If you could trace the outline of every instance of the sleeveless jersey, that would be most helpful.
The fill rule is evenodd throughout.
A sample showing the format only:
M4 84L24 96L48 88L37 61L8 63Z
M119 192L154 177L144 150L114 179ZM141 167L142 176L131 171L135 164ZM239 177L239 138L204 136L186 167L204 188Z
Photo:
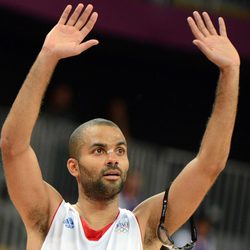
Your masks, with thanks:
M119 208L120 212L116 219L104 234L96 241L89 240L85 235L80 216L79 214L70 204L63 201L59 207L52 222L51 226L43 244L41 250L143 250L140 229L137 220L135 216L131 211L124 209Z

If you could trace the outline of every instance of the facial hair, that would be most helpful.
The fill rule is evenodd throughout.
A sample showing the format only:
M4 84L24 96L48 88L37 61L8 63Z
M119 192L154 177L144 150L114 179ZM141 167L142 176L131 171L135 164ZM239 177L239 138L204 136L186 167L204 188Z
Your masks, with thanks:
M99 201L110 201L114 199L122 190L124 186L124 184L126 180L127 172L123 172L117 165L111 165L111 164L107 166L101 171L100 172L99 176L94 176L92 172L88 170L85 166L79 163L80 177L80 182L85 195L90 199L92 200ZM103 177L104 173L110 170L117 170L121 173L120 178L121 179L114 182L104 182Z

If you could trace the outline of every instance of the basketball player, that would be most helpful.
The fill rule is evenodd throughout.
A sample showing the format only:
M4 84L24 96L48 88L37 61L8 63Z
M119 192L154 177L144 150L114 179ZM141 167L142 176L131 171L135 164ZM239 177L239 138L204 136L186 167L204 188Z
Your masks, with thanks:
M99 43L96 39L84 40L96 23L98 14L94 12L92 4L85 7L81 2L72 12L72 5L67 5L58 22L48 34L40 51L23 84L12 106L1 131L1 147L5 173L9 194L23 221L27 232L27 250L128 250L159 249L166 241L162 238L172 235L195 211L225 166L228 158L233 130L235 122L238 98L240 58L236 50L228 38L223 18L219 17L219 31L217 31L206 12L201 14L195 11L192 17L188 17L187 21L195 38L193 42L211 62L218 66L220 71L212 113L210 117L198 152L195 158L185 166L171 185L168 197L168 206L163 228L158 227L161 216L162 203L164 192L155 195L142 202L132 212L118 207L118 196L126 179L129 163L127 155L127 143L121 130L111 121L99 118L87 122L78 127L72 134L69 141L69 157L67 165L69 171L76 179L78 185L79 197L76 204L69 204L64 199L54 188L43 179L37 158L30 145L31 135L40 111L41 104L53 73L59 60L78 55ZM173 250L173 245L168 248Z

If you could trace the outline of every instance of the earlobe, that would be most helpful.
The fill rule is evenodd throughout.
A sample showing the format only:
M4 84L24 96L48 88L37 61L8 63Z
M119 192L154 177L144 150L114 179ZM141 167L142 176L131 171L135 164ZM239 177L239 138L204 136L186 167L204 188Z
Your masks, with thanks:
M77 177L79 176L79 169L77 160L72 158L69 158L67 162L67 167L69 171L72 176Z

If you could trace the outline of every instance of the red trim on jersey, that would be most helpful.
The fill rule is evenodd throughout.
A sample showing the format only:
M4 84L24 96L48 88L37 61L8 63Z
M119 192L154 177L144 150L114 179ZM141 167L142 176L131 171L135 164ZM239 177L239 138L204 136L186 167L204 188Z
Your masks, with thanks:
M49 228L49 230L53 222L57 212L63 201L63 199L59 204L55 212L54 213L54 214L50 223Z
M141 236L141 240L142 238L142 233L140 223L137 216L135 215L136 220L138 224Z
M101 229L99 230L95 230L91 229L85 220L80 216L80 218L83 228L85 235L86 236L88 240L93 241L98 241L105 233L111 226L117 218L119 216L120 212L119 210L118 214L113 222L107 225Z

